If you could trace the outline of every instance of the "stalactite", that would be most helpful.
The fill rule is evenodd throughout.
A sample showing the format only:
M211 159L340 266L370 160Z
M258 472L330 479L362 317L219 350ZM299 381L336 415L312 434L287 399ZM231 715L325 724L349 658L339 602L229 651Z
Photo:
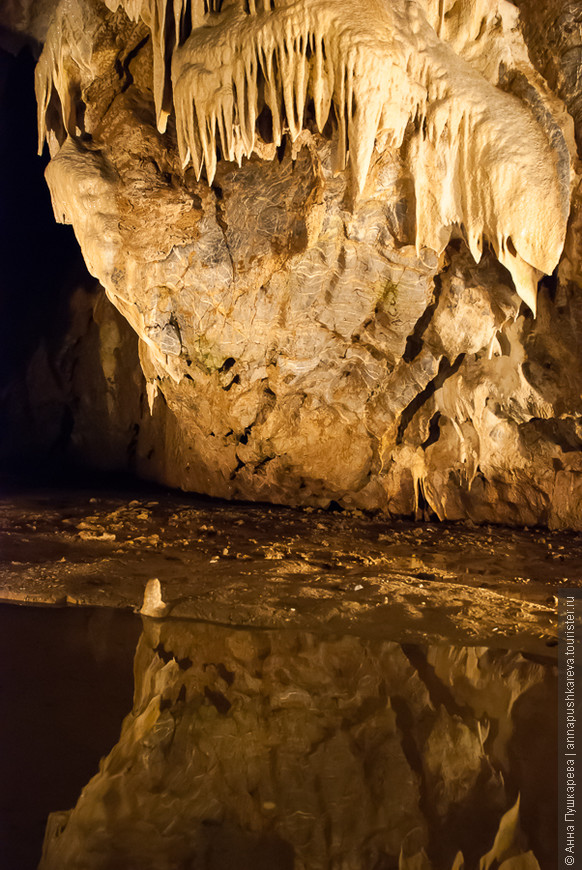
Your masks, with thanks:
M238 162L254 153L257 119L266 107L271 113L273 143L278 146L286 133L295 141L305 126L307 104L313 103L315 124L322 133L332 113L335 128L332 168L338 172L350 167L359 194L364 190L374 148L381 142L395 148L404 147L416 190L417 247L429 246L440 254L449 242L454 227L460 227L477 263L486 239L512 275L518 294L535 313L538 278L553 271L563 247L569 204L569 179L565 179L556 144L521 99L496 87L440 39L418 4L366 2L357 17L346 0L223 0L105 0L112 11L122 5L130 19L141 18L151 31L153 54L153 88L158 129L164 133L170 111L174 111L182 167L192 165L199 180L204 170L210 185L216 172L218 149L224 159ZM61 30L54 27L39 63L37 82L41 144L46 134L45 116L54 87L60 99L65 130L75 136L73 94L64 71L66 51ZM426 14L440 34L445 28L445 4L427 2Z

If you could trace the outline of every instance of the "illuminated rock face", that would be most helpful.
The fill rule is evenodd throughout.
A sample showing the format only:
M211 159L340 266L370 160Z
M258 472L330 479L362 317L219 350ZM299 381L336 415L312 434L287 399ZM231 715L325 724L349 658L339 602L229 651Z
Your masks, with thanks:
M520 33L517 8L508 3L372 3L324 2L225 3L124 3L70 0L60 6L36 72L41 136L47 135L53 158L46 173L57 218L73 224L89 268L140 337L140 358L156 430L165 433L142 466L144 473L175 486L220 496L296 504L341 505L440 518L582 527L580 326L579 217L575 207L567 230L576 161L573 120L532 66ZM535 288L558 266L558 277Z
M120 738L70 813L53 813L47 828L41 870L194 868L220 870L232 867L286 870L370 870L395 867L449 870L461 851L468 867L549 867L555 853L554 784L556 669L526 660L518 653L446 646L424 648L351 637L320 637L291 629L252 631L171 620L146 620L135 660L136 686L133 709L123 722ZM505 834L494 843L498 826L520 792L520 804L501 823Z

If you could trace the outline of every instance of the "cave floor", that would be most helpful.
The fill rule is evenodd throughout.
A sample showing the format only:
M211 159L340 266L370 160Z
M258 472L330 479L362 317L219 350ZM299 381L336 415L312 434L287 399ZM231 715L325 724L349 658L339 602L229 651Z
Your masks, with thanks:
M556 596L560 589L582 586L582 535L561 532L394 521L338 512L218 502L163 490L140 491L137 497L116 491L65 488L5 492L0 498L0 601L43 605L109 606L140 610L147 580L158 578L172 615L226 624L273 628L287 625L309 630L362 631L404 642L440 642L496 645L552 654L556 644Z

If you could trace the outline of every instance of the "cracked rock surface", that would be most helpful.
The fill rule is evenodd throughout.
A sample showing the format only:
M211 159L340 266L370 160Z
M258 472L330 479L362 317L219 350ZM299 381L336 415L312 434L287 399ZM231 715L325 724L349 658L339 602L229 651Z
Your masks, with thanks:
M70 47L46 113L52 157L46 174L58 218L73 224L89 268L139 337L139 358L149 402L151 438L133 445L138 471L168 485L227 498L324 507L332 503L394 515L582 529L582 301L580 196L572 151L572 210L562 258L556 272L539 285L536 318L521 301L511 276L487 241L479 264L458 231L441 252L418 243L420 204L410 161L417 131L407 128L403 146L374 149L362 192L354 195L349 169L333 171L334 131L318 131L306 105L301 133L283 136L275 151L265 118L257 120L256 146L241 165L219 158L211 186L181 161L172 113L162 134L155 110L155 47L145 22L93 0L61 7L60 39ZM580 56L572 37L552 31L541 46L539 16L525 0L519 3L532 58L579 124L579 110L572 83L580 73ZM573 121L526 58L494 86L539 114L542 99L556 130L575 130ZM452 23L453 9L441 37L484 77L488 42L498 52L497 38L485 25L473 57L461 43L475 22ZM564 3L563 23L567 30L574 14ZM429 204L431 193L429 174L422 189Z

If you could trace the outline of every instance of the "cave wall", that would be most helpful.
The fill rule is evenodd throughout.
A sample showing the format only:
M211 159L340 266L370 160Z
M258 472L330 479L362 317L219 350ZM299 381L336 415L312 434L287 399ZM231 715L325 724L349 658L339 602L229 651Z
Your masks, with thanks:
M568 3L520 4L370 4L357 27L342 4L258 7L230 2L214 13L192 3L191 18L160 24L147 3L124 6L93 0L59 6L37 72L41 140L46 131L52 158L46 173L57 219L72 223L89 270L101 283L108 298L139 335L139 367L121 339L116 357L127 409L145 387L150 410L138 408L124 433L105 434L99 454L129 450L137 471L173 486L230 498L364 508L399 515L582 528L580 187L576 138L580 139L577 80L580 64L576 9ZM236 21L261 48L260 58L237 42ZM351 87L351 104L338 87Z

